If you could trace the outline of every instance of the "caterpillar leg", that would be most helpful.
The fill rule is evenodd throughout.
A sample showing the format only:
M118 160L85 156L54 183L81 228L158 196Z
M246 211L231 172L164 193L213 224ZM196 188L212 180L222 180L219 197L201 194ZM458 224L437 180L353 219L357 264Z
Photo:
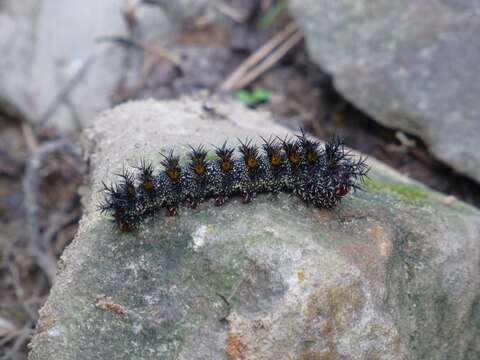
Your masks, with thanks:
M225 204L227 200L228 199L224 196L219 196L215 198L214 205L217 206L221 206Z
M194 209L196 209L201 201L201 200L190 198L185 201L185 205L189 208Z
M169 206L171 207L166 207L166 216L173 216L177 215L178 211L178 208L174 206Z
M246 204L250 203L253 199L253 194L248 192L241 193L242 203Z

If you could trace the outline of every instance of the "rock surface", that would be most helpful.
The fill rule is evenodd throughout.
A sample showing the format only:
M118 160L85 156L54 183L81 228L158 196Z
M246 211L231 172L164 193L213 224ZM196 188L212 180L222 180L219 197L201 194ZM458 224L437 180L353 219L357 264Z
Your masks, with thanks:
M399 129L417 135L425 141L433 154L460 172L480 181L480 155L478 151L480 127L480 74L477 69L480 58L480 47L476 40L480 31L480 2L464 0L430 0L424 1L392 0L359 1L355 0L291 0L291 10L305 30L309 51L315 62L333 76L336 89L355 105L386 126Z
M179 216L151 218L136 234L120 234L113 230L110 223L96 211L101 180L109 181L124 165L136 165L141 157L160 163L158 152L175 146L179 151L185 151L187 143L221 144L224 139L273 134L284 136L288 131L272 122L268 114L245 109L241 105L208 99L184 99L174 102L132 102L101 114L87 135L92 169L89 184L84 191L85 212L77 236L62 257L58 279L45 306L31 345L30 360L89 359L263 359L477 359L480 355L480 212L464 203L435 193L371 159L371 178L365 185L368 191L350 195L332 212L306 207L295 198L286 195L257 197L253 203L246 205L235 199L220 208L206 202L196 209L181 209Z

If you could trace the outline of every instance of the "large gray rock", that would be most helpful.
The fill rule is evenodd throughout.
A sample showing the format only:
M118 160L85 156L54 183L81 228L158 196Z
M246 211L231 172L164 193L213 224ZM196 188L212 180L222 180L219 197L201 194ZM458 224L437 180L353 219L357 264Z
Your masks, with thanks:
M70 0L58 2L53 0L23 1L7 0L0 4L0 26L2 30L0 37L0 67L9 71L2 71L0 75L0 98L2 103L6 103L32 121L39 121L61 92L82 66L86 67L85 76L68 98L71 104L70 108L64 103L60 104L57 111L52 112L49 124L54 124L63 129L73 128L76 118L81 122L98 111L109 107L108 99L121 76L122 62L122 50L118 48L100 56L101 52L94 43L94 39L101 36L116 34L121 36L126 34L126 29L121 16L121 2L116 0L96 1L79 1ZM86 62L92 65L87 69ZM95 60L88 60L96 55Z
M137 87L142 75L144 57L140 51L128 51L120 45L96 41L106 37L130 38L125 13L129 5L136 3L135 14L135 39L145 44L172 48L171 42L181 26L190 25L200 18L206 21L222 23L227 19L217 8L218 0L188 0L141 2L126 0L62 0L5 0L0 2L0 67L5 70L0 72L0 112L9 112L35 123L48 123L63 131L85 126L100 111L111 107L112 101L124 86ZM170 52L176 57L181 58L179 48L175 48ZM202 58L202 53L196 53L190 57ZM188 69L192 64L180 64Z
M417 135L425 141L433 154L460 172L480 181L480 154L477 150L479 146L480 120L480 73L477 66L480 61L480 47L477 40L480 33L480 2L464 0L430 0L422 1L400 0L375 0L369 1L347 0L291 0L291 10L305 30L309 51L314 61L333 76L336 88L349 100L384 125Z
M129 2L125 0L85 0L81 1L73 0L6 0L0 2L0 68L0 110L5 109L19 114L35 123L48 118L48 124L57 126L62 131L85 125L97 112L111 107L111 99L121 80L126 76L136 76L141 66L139 59L127 62L125 49L117 45L96 42L97 39L110 36L129 37L124 14ZM142 5L136 9L137 26L143 36L141 40L150 43L155 42L164 45L169 39L168 35L187 15L180 13L181 9L188 15L192 12L185 3L169 13L170 9L152 5ZM59 101L62 94L67 94L66 101ZM71 91L66 91L72 83Z
M220 144L226 139L248 136L286 135L288 130L273 123L269 114L244 109L241 105L208 100L184 99L173 102L132 102L99 115L88 135L92 174L84 193L85 212L77 236L62 257L58 279L45 305L32 343L31 360L66 359L349 359L477 359L480 355L480 214L478 210L456 200L433 192L371 159L372 179L365 184L368 191L349 196L332 212L306 207L291 195L259 196L247 206L236 199L219 208L207 202L194 210L181 209L179 216L152 218L135 234L118 234L96 209L101 180L112 181L112 174L145 158L157 164L162 160L157 152L172 147L184 152L187 144Z

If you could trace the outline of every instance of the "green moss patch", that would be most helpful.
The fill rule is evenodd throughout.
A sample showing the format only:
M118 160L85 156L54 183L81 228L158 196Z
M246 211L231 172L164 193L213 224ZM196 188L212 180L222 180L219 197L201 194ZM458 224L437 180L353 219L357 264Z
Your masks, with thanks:
M374 192L388 193L397 199L406 203L414 205L422 205L429 199L428 193L424 190L418 187L408 185L388 183L376 180L367 179L363 185L364 188L369 191Z

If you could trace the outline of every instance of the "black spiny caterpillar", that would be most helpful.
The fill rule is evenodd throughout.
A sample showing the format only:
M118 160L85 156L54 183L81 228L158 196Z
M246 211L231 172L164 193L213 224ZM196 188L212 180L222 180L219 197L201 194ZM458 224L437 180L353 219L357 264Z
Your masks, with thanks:
M345 196L352 189L357 189L368 171L364 158L355 159L344 147L343 143L336 138L321 147L319 143L308 139L303 132L295 139L273 139L265 140L261 149L249 141L241 142L239 147L240 157L234 157L235 149L224 144L215 148L216 159L207 161L207 152L203 146L191 147L188 165L181 166L178 158L172 151L165 155L162 164L163 168L157 175L152 165L142 161L136 174L124 169L120 175L120 182L109 186L103 183L106 196L99 209L111 217L120 230L129 231L136 228L144 218L165 209L168 215L175 215L180 205L193 207L208 199L214 199L216 205L220 206L233 196L240 196L246 204L257 194L285 192L295 194L307 204L312 204L319 208L331 208Z

